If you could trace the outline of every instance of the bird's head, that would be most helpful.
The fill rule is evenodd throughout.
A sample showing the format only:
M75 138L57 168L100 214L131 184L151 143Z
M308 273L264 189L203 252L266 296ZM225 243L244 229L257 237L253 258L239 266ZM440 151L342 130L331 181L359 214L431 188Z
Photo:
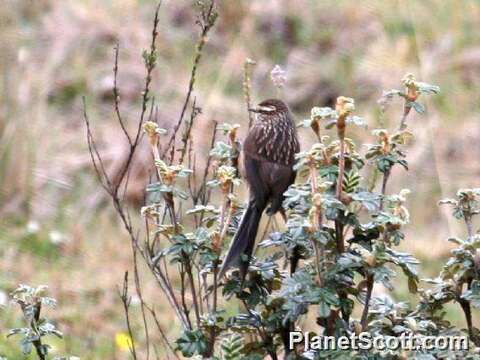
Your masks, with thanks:
M282 101L277 99L270 99L260 102L257 107L253 108L250 108L249 111L259 114L266 115L277 115L279 114L288 112L288 108L286 104Z

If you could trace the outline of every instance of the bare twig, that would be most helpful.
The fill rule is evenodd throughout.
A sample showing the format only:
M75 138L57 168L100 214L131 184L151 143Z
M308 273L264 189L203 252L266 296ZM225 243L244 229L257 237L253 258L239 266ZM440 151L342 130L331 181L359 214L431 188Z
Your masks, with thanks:
M101 185L105 190L109 194L111 194L112 185L109 178L104 166L101 156L100 156L95 142L86 108L86 102L85 97L82 98L83 106L83 114L87 132L87 141L90 155L94 170L99 181Z
M343 182L345 167L345 142L344 138L345 134L345 117L340 116L337 124L340 144L338 166L339 170L337 179L336 188L336 196L339 201L342 201L342 190ZM337 250L339 254L343 253L345 250L343 235L343 225L340 220L336 220L335 222ZM340 214L339 217L343 217L343 214Z
M134 244L132 243L133 262L134 266L134 277L135 287L137 295L140 300L141 310L144 329L145 334L147 354L146 355L148 360L150 359L150 339L147 320L145 310L146 305L143 297L140 280L138 269L137 250Z
M142 131L141 131L145 116L149 100L150 86L152 78L152 73L156 65L157 52L156 47L156 39L158 35L159 12L161 4L159 1L155 13L150 48L149 52L144 52L144 57L146 70L145 83L142 93L142 98L141 111L136 131L133 142L130 146L130 150L128 154L127 159L119 174L117 182L114 189L114 195L117 196L119 187L121 186L126 174L130 167L135 153L138 146Z
M152 31L152 37L149 51L144 54L145 65L146 69L145 85L142 94L142 100L141 111L137 126L136 132L133 138L123 130L125 137L130 139L130 143L127 159L123 165L119 175L114 183L106 172L104 164L96 146L87 114L85 100L84 101L84 118L87 128L87 137L90 155L98 178L102 186L111 197L114 207L130 237L133 244L148 264L158 283L164 292L170 304L175 311L184 328L188 328L188 323L186 318L180 309L179 305L172 288L165 274L156 265L151 258L151 250L148 245L147 254L138 244L138 234L133 228L128 212L122 200L119 196L119 189L124 181L125 177L129 172L133 159L135 153L141 138L143 124L147 110L147 105L150 100L149 96L152 73L156 64L156 39L158 35L159 12L161 4L161 1L156 8ZM115 111L118 111L117 118L122 129L126 129L120 111L118 104L119 99L116 97ZM118 66L114 65L114 72L118 72ZM114 94L119 94L118 89L114 89ZM115 57L117 59L118 53L116 50ZM115 80L114 87L117 85Z
M130 320L129 311L130 304L131 302L131 298L128 293L128 270L124 276L124 280L122 290L119 289L119 294L123 305L126 322L128 332L130 340L129 343L129 347L132 357L136 360L137 358L136 350L135 345L135 341L133 336L133 332Z
M199 328L200 324L200 313L197 294L196 293L196 288L193 275L190 259L188 257L185 264L186 268L185 268L189 282L190 290L192 294L193 306L195 314L197 325Z
M200 187L197 193L193 199L195 205L200 200L203 206L208 202L207 191L207 187L206 185L212 159L212 155L210 155L211 150L213 149L216 141L217 133L217 128L218 122L213 119L213 127L208 155L206 164L204 169L204 173L202 177L202 182ZM203 213L201 214L200 223L201 223L203 219Z
M251 105L251 72L252 66L256 64L255 61L251 60L252 59L247 58L244 63L244 67L243 90L246 107L247 112L249 120L248 127L250 128L251 127L253 123L254 117L253 113L250 111Z
M172 354L176 359L180 360L180 359L171 345L159 321L156 313L154 309L147 306L146 307L147 309L150 313L153 318L158 330L161 335L163 343L165 344Z
M185 314L188 321L189 327L191 330L192 328L192 324L190 318L190 311L187 306L186 297L185 276L184 266L182 263L180 271L180 293L183 310Z
M187 149L188 142L190 138L191 131L193 127L194 121L199 114L201 113L201 109L200 108L196 106L196 98L194 98L192 106L191 114L184 133L182 137L182 142L183 146L181 150L181 156L180 154L179 164L183 164L184 159Z
M118 73L118 65L119 47L118 43L114 48L114 66L113 70L114 74L114 84L113 89L115 112L116 113L118 122L130 146L133 146L132 140L125 126L120 110L120 96L117 83Z
M176 312L177 316L181 322L184 329L190 329L191 327L187 318L186 314L182 311L177 299L169 282L168 279L159 266L153 265L151 258L147 257L141 252L149 267L152 271L155 278L162 289L174 311Z
M144 241L140 243L140 232L134 228L125 199L134 158L143 135L142 128L147 119L151 121L155 116L155 124L158 124L157 117L158 110L150 93L152 74L157 62L156 41L158 34L160 2L155 12L149 49L143 55L146 70L145 81L141 97L141 108L134 132L129 133L127 124L120 108L120 92L118 87L119 55L119 45L114 47L114 81L113 90L116 119L128 146L127 156L115 178L109 176L93 135L84 99L84 118L86 125L89 151L94 169L100 183L111 199L115 209L129 235L132 247L134 266L136 291L140 299L143 323L146 338L147 360L150 358L150 345L155 351L155 345L151 343L148 320L144 309L149 309L143 298L138 268L138 253L143 258L181 323L184 329L194 329L190 320L185 293L186 289L191 291L193 309L195 313L196 324L199 328L202 309L200 283L196 284L194 275L199 275L200 270L192 258L184 254L183 266L179 269L182 279L181 300L174 290L167 268L165 258L159 248L161 235L157 232L150 238L149 219L153 219L157 227L163 222L159 206L154 204L151 209L147 207L147 211L153 211L150 215L146 214L145 225L146 235ZM211 0L207 5L202 5L198 22L201 28L200 38L197 43L188 89L179 119L174 127L173 132L166 146L160 149L158 143L152 144L152 153L157 166L170 150L170 165L174 161L176 136L184 121L186 111L189 106L203 49L207 41L207 35L216 20L215 0ZM182 135L183 148L181 149L179 163L182 164L188 151L190 165L193 144L191 134L195 119L200 112L194 98L190 120L186 125ZM175 206L173 193L164 192L163 196L166 204L164 217L169 215L174 229L174 233L178 234L181 230L178 224L176 209L180 214L183 210L181 203ZM131 349L133 359L137 358L133 333L128 310L130 303L128 292L128 273L126 273L121 297L123 302L129 335L132 340ZM194 203L208 201L206 186L212 157L209 154L201 186L190 189ZM153 311L150 311L165 342L170 346ZM156 174L161 184L165 183L160 169L156 166ZM214 127L211 148L216 138L216 121ZM171 236L166 237L172 242ZM164 177L168 178L168 171Z
M191 72L190 79L187 92L179 118L173 129L173 132L162 154L162 158L165 158L165 156L170 149L170 159L169 163L172 164L174 159L175 149L175 142L177 133L183 121L185 113L189 103L195 84L197 71L202 55L203 48L207 41L208 37L207 38L208 33L215 23L217 16L215 8L215 0L211 0L209 5L206 9L202 9L200 18L197 23L201 26L201 33L196 46L196 51Z

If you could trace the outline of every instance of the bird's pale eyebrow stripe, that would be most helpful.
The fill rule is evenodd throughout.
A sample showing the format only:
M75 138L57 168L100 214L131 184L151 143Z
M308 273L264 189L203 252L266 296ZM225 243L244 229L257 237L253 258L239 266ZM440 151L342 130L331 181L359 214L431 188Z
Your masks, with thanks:
M263 111L270 112L277 110L274 108L276 107L270 106L260 106L259 109Z

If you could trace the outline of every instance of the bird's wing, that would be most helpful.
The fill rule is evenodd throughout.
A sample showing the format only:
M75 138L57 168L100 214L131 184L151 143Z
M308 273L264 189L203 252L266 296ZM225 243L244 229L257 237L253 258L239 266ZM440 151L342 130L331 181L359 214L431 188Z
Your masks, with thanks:
M253 126L244 141L243 148L244 153L252 158L259 160L267 161L284 165L292 166L295 160L295 155L299 150L299 143L297 137L295 128L285 128L280 126L279 128L267 128L272 125L265 125L268 127L258 126Z

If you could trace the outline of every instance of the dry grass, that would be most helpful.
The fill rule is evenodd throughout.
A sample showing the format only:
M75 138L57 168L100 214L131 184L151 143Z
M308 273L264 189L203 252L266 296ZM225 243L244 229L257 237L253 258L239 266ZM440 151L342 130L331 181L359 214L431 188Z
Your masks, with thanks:
M48 284L61 305L54 316L67 335L66 351L90 359L119 359L124 357L114 345L113 338L123 325L116 287L121 281L123 270L130 268L130 248L95 180L90 167L80 109L82 94L87 96L92 120L103 141L100 145L109 160L110 171L114 172L124 153L112 130L111 94L113 45L119 40L121 51L119 79L123 110L133 122L136 116L143 71L141 52L147 45L154 1L46 1L8 1L0 10L0 203L0 291L8 292L19 283ZM277 1L227 1L220 5L220 23L209 39L195 94L203 111L193 131L206 132L213 120L247 124L241 92L242 65L246 56L257 60L253 81L253 101L276 95L267 73L277 62L287 70L288 78L284 96L300 120L307 115L311 106L329 104L339 93L357 98L361 112L371 124L391 122L398 109L392 108L383 120L374 109L381 90L399 86L397 80L409 71L442 87L442 93L429 108L429 117L412 119L417 141L410 150L411 171L394 177L392 188L410 187L415 194L410 203L412 220L406 245L434 268L449 251L444 238L452 234L461 234L461 226L447 217L436 206L437 199L451 194L458 186L478 186L480 128L476 123L480 77L480 34L475 29L480 20L480 6L474 1L367 1L361 7L354 1L297 1L281 7ZM164 1L158 45L160 57L154 80L154 91L165 128L178 116L189 75L188 70L193 54L194 14L189 1ZM134 170L134 190L128 197L137 204L148 175L146 165ZM0 332L15 322L11 309L0 310ZM148 298L163 308L163 300L146 278ZM14 356L13 343L0 338L0 352ZM170 324L173 318L165 309L164 324ZM198 144L199 157L206 153L205 144ZM143 152L139 158L146 164L150 161ZM59 233L61 238L60 244L51 243ZM370 134L357 132L354 136L365 138ZM31 232L33 224L38 224L39 230ZM170 325L170 337L176 332Z

